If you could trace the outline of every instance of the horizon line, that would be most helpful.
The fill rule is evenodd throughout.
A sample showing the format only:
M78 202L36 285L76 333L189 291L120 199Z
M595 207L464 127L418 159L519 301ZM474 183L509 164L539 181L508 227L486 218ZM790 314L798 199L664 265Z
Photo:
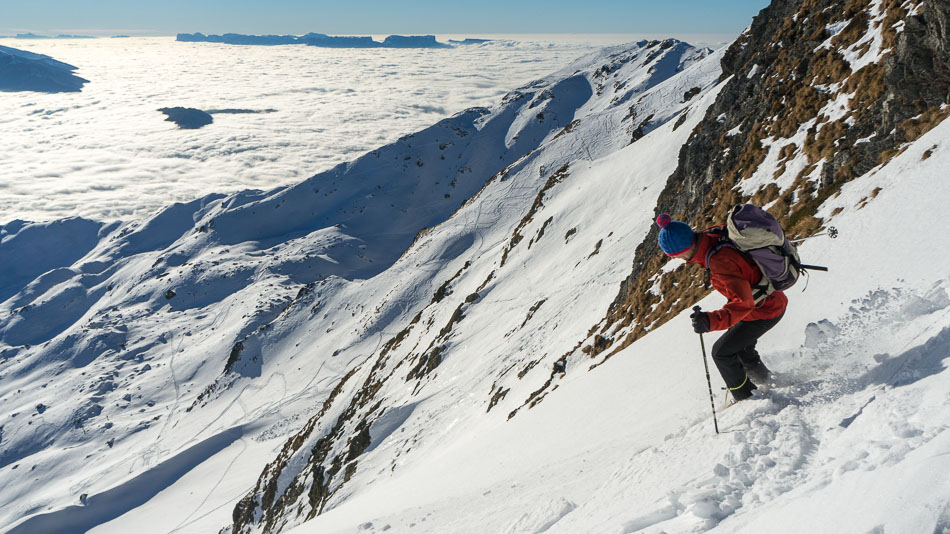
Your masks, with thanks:
M303 33L246 33L229 31L224 33L198 31L194 32L182 31L169 33L161 30L103 29L47 29L43 30L35 29L15 28L0 30L0 34L8 34L2 38L14 38L18 35L32 34L41 37L55 37L59 35L74 35L84 37L109 37L119 34L128 34L134 37L174 37L180 34L201 33L205 35L217 35L232 34L261 36L266 35L285 35L302 36L311 33L319 33L332 36L376 36L399 35L441 35L450 36L473 35L522 36L566 35L577 36L670 36L679 35L735 37L742 33L696 32L585 32L493 32L484 31L464 32L441 32L437 31L413 32L353 32L327 33L315 31Z

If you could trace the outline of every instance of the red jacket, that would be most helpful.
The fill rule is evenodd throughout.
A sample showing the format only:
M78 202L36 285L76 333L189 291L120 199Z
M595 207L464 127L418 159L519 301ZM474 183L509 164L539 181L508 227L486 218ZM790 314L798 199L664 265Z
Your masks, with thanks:
M703 233L699 235L699 246L694 256L688 263L695 263L710 270L711 285L727 299L727 303L719 310L708 312L710 323L710 330L725 330L741 321L751 321L775 318L784 313L787 303L787 297L780 291L773 292L757 306L754 302L752 286L758 283L763 275L760 269L737 250L731 247L723 247L709 258L709 266L706 265L706 257L710 247L718 241L718 236Z

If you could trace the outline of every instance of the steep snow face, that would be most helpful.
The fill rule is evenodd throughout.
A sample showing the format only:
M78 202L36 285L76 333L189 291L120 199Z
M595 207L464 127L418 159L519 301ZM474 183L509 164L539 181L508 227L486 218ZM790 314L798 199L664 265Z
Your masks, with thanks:
M189 515L155 523L159 530L191 525L202 531L230 522L232 507L288 435L310 428L283 448L327 437L343 405L353 402L368 371L364 363L378 357L381 346L424 310L427 332L414 342L433 344L423 365L407 344L392 354L416 378L415 391L400 409L360 413L367 418L351 440L348 426L328 445L335 459L341 450L385 454L375 446L410 418L430 411L413 409L441 360L451 361L456 351L442 345L451 334L458 293L454 287L479 256L476 275L484 280L502 255L514 260L545 233L532 218L524 219L518 230L538 235L520 246L510 233L527 210L536 214L570 161L598 159L628 144L636 128L624 105L591 105L597 96L595 71L604 65L602 57L590 57L566 71L514 91L495 109L471 109L297 185L268 192L250 191L226 197L216 195L170 207L148 220L107 226L77 219L66 226L77 236L70 239L60 226L14 222L2 227L4 250L28 252L29 243L47 243L36 264L8 268L0 314L0 451L2 524L18 524L14 532L69 525L92 528L117 518L146 514L163 489L242 450L232 462L235 478L214 487L231 493L207 498ZM669 41L632 44L621 60L630 66L612 79L623 85L626 76L638 77L626 96L614 90L609 97L655 103L654 115L672 118L681 99L654 99L649 92L661 90L662 76L642 80L641 71L656 65L708 93L718 75L718 60L695 63L707 53ZM297 488L315 491L299 468L315 465L310 457L299 455L281 466L267 497L288 504ZM563 228L560 222L551 227L550 241L573 243L574 254L613 264L582 228ZM327 501L359 471L354 462L327 486ZM386 386L402 391L403 373ZM538 300L510 313L523 317ZM444 333L431 325L449 322Z
M81 91L83 85L89 81L72 74L76 67L56 60L47 56L0 45L0 91L31 91L55 93L62 92L76 92Z
M793 384L766 400L739 406L721 415L726 434L712 442L698 343L683 317L613 354L622 361L586 358L604 352L597 344L579 345L610 304L605 291L620 284L622 267L650 229L651 217L636 217L660 195L650 177L671 175L681 146L710 109L725 85L705 84L687 105L691 85L669 79L682 90L680 118L649 132L628 148L589 163L538 165L540 178L519 211L496 207L490 213L517 213L507 233L478 232L477 247L442 271L444 281L426 308L404 316L405 329L380 337L378 346L300 434L267 469L255 489L236 509L234 531L278 531L324 510L298 532L407 531L434 532L555 532L736 530L768 527L771 511L786 519L802 512L795 500L812 491L835 497L865 483L883 489L897 477L902 488L919 475L922 490L911 490L916 504L907 516L879 497L838 519L837 506L809 497L821 512L807 519L814 530L829 524L930 531L945 527L947 487L939 474L946 462L929 460L945 446L946 417L906 419L913 412L936 413L948 392L935 378L945 372L948 297L945 267L928 261L905 270L903 262L922 241L902 242L899 248L881 247L879 239L913 231L913 225L892 225L907 199L935 212L946 202L946 190L927 197L940 164L930 163L948 132L945 126L910 146L904 156L856 180L816 213L862 230L846 249L812 241L801 251L833 266L842 276L810 280L810 290L769 338L769 362ZM419 243L443 250L456 241L438 237L452 227L446 223ZM851 453L864 439L882 443L880 454ZM915 175L914 195L906 198L897 177ZM481 207L501 184L491 183L472 203ZM866 278L850 276L880 262L885 266ZM485 262L485 245L501 248L493 260ZM517 195L514 189L500 189L498 204ZM460 241L478 218L453 233ZM708 308L722 305L716 296L699 303ZM796 531L801 522L785 521L779 528ZM886 205L881 194L890 187L896 191ZM527 179L515 167L507 180ZM861 470L878 472L857 478L846 475ZM882 211L860 213L874 204ZM619 337L617 329L602 334Z
M645 532L779 532L826 531L943 532L948 528L950 417L945 406L950 394L950 273L941 257L920 255L921 248L950 246L944 222L932 221L935 233L919 233L919 222L906 213L939 213L950 198L950 189L940 177L950 160L950 122L945 121L875 172L850 183L820 213L838 211L839 239L815 238L801 246L802 256L832 267L828 273L812 275L806 290L792 288L787 316L759 344L764 359L787 385L723 411L716 395L720 435L714 433L699 341L684 313L618 353L592 372L567 373L546 401L510 419L481 415L480 405L461 385L452 402L439 403L441 393L427 396L406 421L360 460L360 472L376 472L370 479L355 475L345 499L313 520L289 531L295 534L361 532ZM595 163L586 179L620 168L632 168L660 130L614 156ZM481 347L494 347L489 339L464 362L448 360L438 369L463 383L482 365ZM544 330L563 310L546 304L538 309L526 327ZM474 310L458 327L487 333L498 328L494 317L476 317ZM697 303L707 309L722 306L723 298L714 294ZM387 448L398 451L410 440L414 450L395 456L378 454ZM532 390L530 382L513 387L510 396ZM422 418L426 404L440 407ZM553 275L544 280L563 290ZM714 375L713 386L717 392L723 383ZM879 188L879 195L867 203L869 193ZM706 336L707 348L715 338L715 333ZM582 308L571 308L583 321Z
M365 357L339 384L321 410L266 469L254 492L242 500L235 512L235 531L277 531L339 504L349 494L348 483L371 485L406 462L422 461L434 454L447 432L510 416L524 405L537 402L531 391L554 378L551 369L585 335L587 322L602 314L610 295L602 289L617 284L626 263L617 259L647 232L649 222L634 217L592 217L592 210L613 213L642 209L654 202L660 183L656 178L671 173L678 148L689 134L690 126L676 130L672 120L660 128L666 135L648 136L604 160L569 162L586 156L583 142L590 139L597 146L611 146L596 116L581 118L574 130L551 140L489 184L443 225L426 234L389 270L364 286L362 290L386 295L380 306L404 308L401 319L359 349ZM712 102L719 58L714 57L683 72L692 84L705 89L700 108ZM428 421L410 433L394 431L392 420ZM289 335L303 345L315 342L308 324ZM385 467L363 471L364 454L385 459ZM699 109L686 123L698 121L702 114ZM582 360L569 362L568 367L585 365ZM430 287L429 293L413 295L423 287ZM346 300L376 301L354 296ZM658 85L651 90L671 90Z
M569 272L591 257L617 268L607 255L600 256L596 228L579 229L582 221L571 218L557 221L541 219L554 193L569 183L592 184L583 191L601 195L610 188L583 173L577 178L568 163L588 156L590 152L628 143L630 129L607 129L604 125L627 114L623 108L572 120L573 126L543 142L542 146L498 175L446 223L423 235L395 266L361 288L379 297L352 296L346 300L381 302L374 313L364 317L375 322L375 313L386 317L390 327L374 335L372 343L359 348L364 361L340 382L320 412L267 469L255 489L235 510L236 530L279 530L302 520L296 509L311 517L334 503L350 479L360 476L359 458L366 450L383 455L423 454L415 443L432 443L439 435L408 436L398 449L373 450L371 445L389 434L390 419L446 417L441 410L459 401L458 393L483 390L462 405L477 404L479 412L497 404L508 393L498 373L522 376L533 368L544 379L555 360L583 334L581 322L556 332L558 340L540 352L544 337L552 336L557 320L529 336L531 348L518 351L512 348L528 342L519 333L541 306L561 307L562 302L542 302L545 295L560 293L540 283L533 291L503 273L550 273L554 263ZM577 83L576 68L567 68L565 82L555 81L544 106L527 104L534 114L548 115L563 88ZM570 276L554 275L565 284L562 304L578 306L577 300L600 299L604 295L572 284ZM708 91L718 76L718 63L713 60L686 72L692 83ZM678 142L665 147L671 155L644 164L647 183L673 160ZM469 330L470 316L484 313L499 326ZM548 247L558 248L570 244L570 261L545 253ZM289 337L302 336L301 345L313 343L310 324ZM580 192L571 203L588 203L591 198ZM642 187L622 186L633 195L643 195ZM418 402L433 395L441 399L434 405ZM533 259L542 261L537 269L522 264ZM456 376L458 365L467 369L462 379ZM402 314L394 324L387 317L394 313ZM590 303L590 310L603 309Z

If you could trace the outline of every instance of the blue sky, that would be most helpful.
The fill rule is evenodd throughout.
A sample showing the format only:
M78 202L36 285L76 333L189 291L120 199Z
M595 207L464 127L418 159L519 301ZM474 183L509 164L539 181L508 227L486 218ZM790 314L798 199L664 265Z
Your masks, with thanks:
M524 33L648 33L677 34L737 34L748 25L755 14L768 4L768 0L474 0L467 1L401 0L163 0L0 0L0 34L11 34L29 31L51 33L116 33L172 35L179 32L274 34L300 34L312 31L331 34L450 33L457 34Z

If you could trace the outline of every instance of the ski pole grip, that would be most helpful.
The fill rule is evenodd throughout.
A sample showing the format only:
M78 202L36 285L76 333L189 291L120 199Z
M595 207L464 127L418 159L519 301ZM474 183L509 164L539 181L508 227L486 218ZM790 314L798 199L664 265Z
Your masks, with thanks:
M701 311L701 307L698 305L697 305L692 308L694 312L698 312Z

